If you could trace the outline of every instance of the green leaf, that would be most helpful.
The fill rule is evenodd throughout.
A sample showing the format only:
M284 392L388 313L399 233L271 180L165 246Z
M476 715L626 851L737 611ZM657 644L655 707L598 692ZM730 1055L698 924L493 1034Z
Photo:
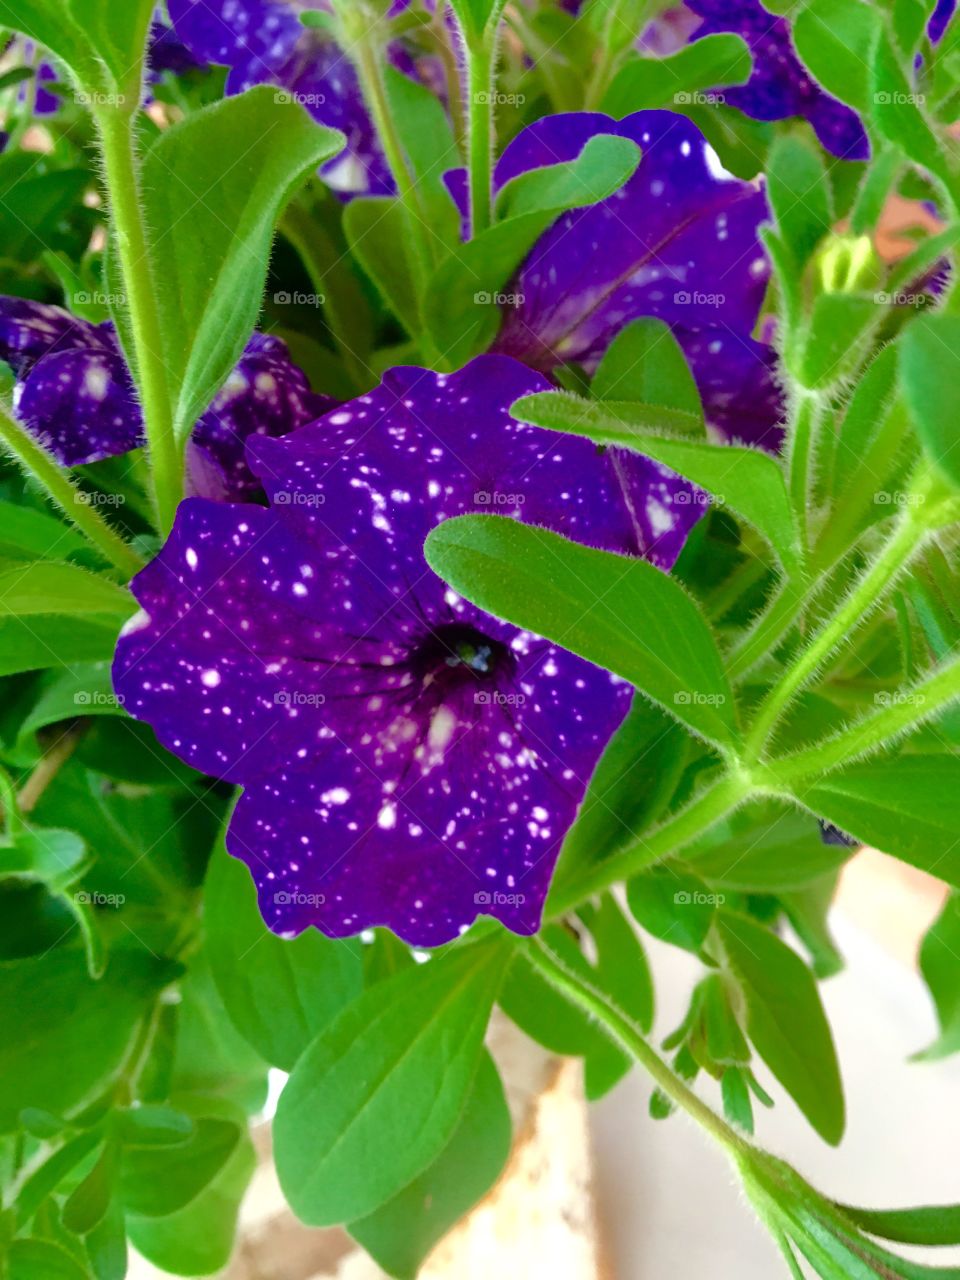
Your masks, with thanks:
M170 1107L147 1105L133 1108L124 1112L121 1119L121 1133L124 1144L133 1147L139 1146L148 1147L176 1145L186 1142L195 1133L195 1125L190 1116Z
M162 132L145 156L141 194L151 239L151 265L163 340L169 392L178 437L183 440L229 376L257 322L275 226L281 210L310 173L343 146L342 134L317 125L300 105L277 94L272 86L262 85L191 114L180 123ZM133 351L123 311L115 314L129 360ZM189 234L179 237L173 250L169 229L189 227Z
M455 1131L479 1063L485 1031L510 953L507 947L477 944L460 947L370 989L313 1042L296 1064L278 1105L274 1129L276 1164L283 1192L296 1215L310 1226L356 1221L389 1200L436 1159Z
M501 1009L525 1034L554 1054L577 1057L603 1053L609 1041L579 1006L570 1001L539 974L521 952L509 967L498 998ZM595 976L576 941L565 928L548 924L539 935L568 966L590 982Z
M72 615L89 614L112 614L122 618L135 611L135 603L127 590L104 578L73 565L43 561L34 561L0 573L0 616L28 616L42 614Z
M227 1011L239 1030L265 1060L289 1072L307 1045L362 991L362 965L358 947L353 942L328 939L313 928L285 941L267 928L258 909L256 888L246 866L228 854L221 844L212 857L206 881L205 908L208 952L213 975Z
M108 661L115 650L120 621L119 616L61 617L54 615L33 615L29 618L0 617L0 677L24 672L64 666L71 661Z
M513 404L510 412L528 423L591 438L610 435L612 443L643 441L651 433L672 433L701 440L704 434L702 414L699 408L694 412L657 403L641 403L634 400L592 400L563 390L537 393L522 397Z
M0 502L0 555L28 559L66 560L73 555L89 555L89 544L73 527L40 511L9 502Z
M451 367L457 367L489 346L501 323L501 311L496 301L538 238L563 211L593 205L616 193L637 167L637 147L622 147L623 140L606 134L588 142L576 160L532 173L516 180L517 213L492 225L469 242L457 247L440 265L429 280L424 306L424 318L432 337ZM510 201L509 191L502 197Z
M833 470L833 491L839 497L844 497L855 485L854 477L859 474L865 463L872 461L871 455L883 425L891 410L896 388L898 357L898 346L891 344L882 349L869 365L855 387L838 427ZM872 476L878 486L888 477L885 473Z
M384 77L391 113L416 182L417 200L428 220L430 233L438 239L440 248L449 249L460 241L460 215L443 181L443 173L459 166L462 159L446 111L437 96L425 85L387 64L384 69Z
M189 1204L175 1212L161 1218L129 1216L127 1222L131 1242L141 1254L163 1271L191 1277L214 1274L226 1266L233 1251L241 1201L254 1174L257 1163L255 1149L245 1126L234 1150L217 1174ZM225 1121L235 1117L230 1104L216 1104L219 1117ZM212 1108L209 1098L184 1101L185 1106Z
M960 940L960 893L955 892L948 899L940 915L925 936L921 945L919 959L921 972L934 1003L940 1027L940 1034L935 1042L919 1056L925 1060L933 1060L960 1051Z
M681 855L682 863L711 885L735 891L762 893L777 893L801 888L836 869L851 856L852 850L828 845L820 838L816 825L809 816L779 803L743 810L730 821L719 842L708 841L688 846Z
M802 551L782 469L776 459L758 449L673 438L653 433L661 426L656 420L633 425L623 412L625 405L593 405L565 392L544 392L521 398L512 408L513 414L522 420L545 428L580 435L600 443L629 449L659 461L711 493L719 504L726 505L756 528L767 539L787 569L797 569ZM647 406L634 406L636 419L646 415Z
M727 748L737 740L737 728L733 698L714 639L697 605L674 580L645 561L587 548L542 529L522 525L506 517L469 515L450 520L431 531L425 549L429 565L456 590L483 609L556 642L624 678L705 740Z
M749 48L741 37L727 33L710 35L695 41L678 52L661 58L633 57L620 68L602 99L599 109L619 119L636 111L655 108L685 106L704 98L704 91L747 83L753 68Z
M679 868L654 866L635 877L627 884L627 901L633 916L647 932L665 942L698 954L702 948L723 896L710 891L704 883L692 874Z
M496 216L503 221L540 212L553 214L591 202L617 191L632 176L640 162L640 148L630 139L610 134L600 134L588 140L576 160L532 169L509 181L498 194Z
M771 932L747 917L721 910L717 919L717 935L723 949L724 962L743 993L746 1009L746 1029L758 1053L821 1137L832 1145L838 1144L844 1131L845 1112L841 1079L831 1033L813 976L795 952Z
M0 964L0 1023L5 1029L0 1045L0 1075L6 1084L0 1098L0 1133L15 1129L21 1110L31 1106L66 1113L87 1099L119 1066L130 1046L137 1023L170 974L168 968L142 953L114 948L105 975L98 981L90 980L80 951L57 949L44 956Z
M451 5L470 43L482 38L485 32L489 32L498 24L507 0L451 0Z
M845 293L824 293L816 297L797 373L802 385L811 389L825 388L836 384L849 374L862 357L866 333L883 318L883 309L874 296Z
M881 29L881 19L875 8L861 0L814 0L800 11L792 27L793 39L801 59L817 80L827 91L863 114L868 114L871 106L870 68L873 48Z
M230 1120L204 1116L197 1119L192 1136L184 1143L153 1147L129 1147L124 1151L121 1178L121 1195L127 1211L144 1217L164 1217L185 1208L212 1182L236 1148L241 1136L241 1126Z
M435 1162L396 1196L367 1217L349 1225L348 1230L384 1271L400 1280L414 1280L429 1251L492 1186L505 1165L511 1146L511 1121L498 1072L487 1051L482 1053L477 1073L458 1124L449 1143Z
M654 1013L654 994L652 978L645 952L635 929L620 909L611 893L602 896L598 909L583 914L596 946L597 958L593 978L594 985L603 991L647 1034L652 1028ZM585 1065L585 1090L588 1100L595 1100L603 1096L632 1068L632 1060L620 1048L605 1038L606 1042L594 1052L588 1054Z
M925 451L933 464L956 486L960 486L960 450L957 446L955 426L960 417L960 381L953 375L952 362L960 340L960 316L931 314L918 317L903 334L900 343L901 354L900 369L902 390Z
M960 1245L960 1205L939 1205L887 1210L879 1210L837 1205L841 1212L869 1234L901 1243L925 1247Z
M800 797L803 804L858 840L879 849L960 888L960 757L923 755L878 759L849 767L804 790Z
M750 1091L743 1074L737 1067L730 1067L721 1076L721 1090L724 1114L728 1121L749 1135L754 1133L754 1122ZM796 1272L799 1280L803 1280L802 1273Z
M699 391L682 350L667 324L653 316L632 321L620 331L606 350L591 384L591 394L601 401L634 401L644 404L665 406L702 420L702 407ZM522 403L539 398L529 396Z
M68 1230L78 1235L85 1235L96 1227L104 1218L109 1210L113 1193L117 1153L114 1144L106 1143L93 1167L83 1180L71 1193L64 1204L61 1216L63 1224Z
M789 247L798 266L802 267L808 261L821 239L830 233L834 222L830 189L821 155L818 150L797 135L783 135L778 137L769 155L767 169L767 192L781 236Z
M888 34L881 31L873 53L871 87L871 116L879 132L889 141L897 145L911 159L950 184L951 172L944 148L925 117L921 106L923 95L916 92L914 83L908 79Z
M570 885L625 843L636 838L658 818L673 794L686 759L688 739L678 724L650 702L639 696L634 699L631 710L609 742L592 777L575 822L566 835L552 885L554 889Z
M406 249L408 241L405 210L397 199L382 197L359 197L350 201L344 214L344 230L352 253L395 315L411 336L415 336L421 331L415 277Z
M64 1248L52 1241L36 1239L17 1239L9 1247L6 1275L7 1280L88 1280L86 1269Z
M153 0L125 0L121 5L109 0L17 0L15 8L5 12L5 18L15 28L44 45L71 69L82 86L90 92L131 95L133 99L120 104L131 112L138 104L142 66L148 31L154 8Z

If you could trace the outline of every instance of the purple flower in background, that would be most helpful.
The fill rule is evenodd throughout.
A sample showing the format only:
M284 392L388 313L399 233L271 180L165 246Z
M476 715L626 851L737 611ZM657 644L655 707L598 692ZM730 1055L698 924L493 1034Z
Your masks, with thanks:
M142 420L131 378L112 323L93 324L56 307L16 297L0 298L0 356L16 373L15 404L18 417L64 466L76 466L123 454L143 444ZM261 494L260 484L246 465L245 442L253 434L284 435L329 409L331 399L313 394L304 375L290 360L284 343L275 337L254 334L231 377L196 424L187 448L189 491L220 500L249 501Z
M769 278L769 265L757 232L768 211L762 191L727 174L695 125L680 114L655 110L636 113L619 122L599 113L560 114L542 119L521 132L506 149L495 168L497 192L512 179L537 167L573 160L592 136L614 134L632 139L643 151L639 168L621 190L598 205L565 213L538 241L506 291L518 301L506 309L494 348L545 372L569 360L593 369L616 334L638 316L656 316L670 324L684 349L701 392L708 421L729 437L776 446L782 409L773 348L752 339Z
M331 187L345 193L391 194L392 181L350 59L321 29L305 27L300 20L301 10L323 6L299 4L294 0L169 0L169 17L177 36L198 60L228 66L227 92L233 95L262 82L275 84L296 98L319 123L342 130L347 139L347 149L322 169L323 178Z
M636 513L645 509L661 532L659 563L671 562L697 516L686 485L644 460L515 422L508 413L515 398L547 387L542 376L505 357L481 356L449 377L413 367L390 370L378 388L282 441L258 439L250 457L270 497L270 509L186 501L162 553L132 583L142 609L119 641L113 679L131 714L152 724L164 744L195 767L244 787L227 836L229 850L248 864L257 884L263 916L274 931L292 935L313 924L334 937L385 924L413 945L441 945L488 912L519 933L536 930L556 857L604 746L629 708L631 688L582 659L481 611L453 593L426 565L422 542L442 519L470 511L506 513L599 547L635 552L646 549Z
M954 14L956 7L956 0L938 0L935 9L929 20L927 31L930 39L933 43L938 43L945 33L946 29Z
M753 57L753 71L746 85L723 89L725 101L756 120L773 121L799 116L809 121L825 149L839 157L850 160L866 160L870 153L868 138L856 113L823 90L800 62L793 47L789 21L768 12L758 0L686 0L687 7L704 20L695 33L695 38L723 32L737 33L745 40Z

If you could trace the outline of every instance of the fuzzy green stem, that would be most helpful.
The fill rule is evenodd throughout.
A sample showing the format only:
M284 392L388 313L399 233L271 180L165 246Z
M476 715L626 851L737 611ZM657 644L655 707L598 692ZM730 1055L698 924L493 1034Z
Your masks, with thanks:
M107 522L96 506L85 501L85 495L71 480L52 457L9 413L0 407L0 441L16 459L22 469L34 477L65 515L126 580L143 567L143 560Z
M567 966L540 938L534 938L524 951L525 958L549 984L585 1011L614 1043L642 1066L667 1098L685 1112L735 1160L741 1153L750 1149L749 1144L691 1090L668 1066L627 1016L585 979Z
M165 535L171 529L178 504L183 496L183 457L176 436L164 358L164 344L151 268L150 251L142 206L136 144L136 116L116 109L104 108L93 113L99 133L112 221L124 287L135 375L143 416L151 469L155 507L160 531Z
M745 775L731 773L722 776L703 791L688 805L652 831L639 837L570 883L562 883L551 893L547 903L547 918L561 917L590 897L666 858L692 842L739 807L752 791L759 789L756 780Z
M468 155L470 198L471 237L475 237L488 228L491 222L492 200L492 166L495 104L496 97L494 78L496 34L485 33L467 46L468 82Z
M727 663L728 673L732 681L739 681L775 649L810 602L820 584L816 584L812 590L807 588L804 582L791 578L785 578L780 582L775 593L763 612L730 653Z
M801 543L805 548L808 543L808 520L809 498L812 490L813 466L816 453L816 443L822 412L821 398L816 391L801 391L793 426L789 434L787 460L789 492L800 531Z
M821 775L854 759L889 745L904 733L935 715L960 697L960 657L907 690L885 695L889 701L878 710L850 727L804 750L772 762L770 768L777 778L789 785L803 778Z
M775 726L794 699L815 676L817 672L852 631L884 601L893 584L922 545L928 528L914 508L909 508L900 518L887 542L840 606L812 638L759 708L747 743L745 755L749 761L758 758Z

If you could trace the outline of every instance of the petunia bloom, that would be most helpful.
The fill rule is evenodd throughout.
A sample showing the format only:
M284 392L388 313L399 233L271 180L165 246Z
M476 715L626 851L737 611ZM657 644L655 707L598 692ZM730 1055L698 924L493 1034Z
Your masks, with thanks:
M565 213L541 236L504 293L509 300L494 348L545 372L571 360L593 369L614 337L629 322L641 316L657 316L671 325L686 354L699 387L708 421L727 437L777 447L783 410L772 347L753 339L769 277L769 265L757 232L768 211L763 191L728 175L696 126L680 114L652 109L616 121L598 112L548 116L525 129L508 145L495 168L495 187L498 192L512 179L540 167L573 160L592 137L608 133L632 139L642 150L638 170L618 192L595 206Z
M17 378L14 396L17 415L42 444L65 466L76 466L123 454L143 444L142 418L132 381L112 323L93 324L56 307L16 297L0 297L0 357L10 365ZM196 424L187 448L189 491L220 500L249 501L260 495L260 484L246 465L245 442L251 434L284 435L324 412L333 402L312 392L304 374L290 360L284 342L271 336L254 334L231 377Z
M757 0L686 0L686 6L704 20L694 33L693 39L716 33L735 33L745 39L753 58L753 69L747 84L723 89L725 101L756 120L775 121L797 116L808 119L825 150L846 160L866 160L870 153L869 140L857 114L821 88L801 63L794 50L789 20L772 14Z
M508 413L515 398L547 387L545 378L506 357L482 356L448 377L414 367L390 370L378 388L281 441L258 438L249 452L271 501L269 509L187 500L161 553L131 584L142 609L120 638L114 681L129 713L152 724L163 744L198 769L243 786L226 844L253 872L265 921L278 933L294 934L313 924L333 937L384 924L413 945L439 945L457 936L480 914L491 914L520 934L536 930L556 857L602 750L628 709L633 691L626 684L558 646L490 616L452 592L429 568L422 553L425 536L442 519L466 512L500 512L596 546L672 562L698 513L689 486L648 461L518 423ZM653 547L647 544L650 522L661 531Z
M293 0L168 0L169 17L176 35L198 60L228 66L227 92L234 95L260 83L273 83L297 99L319 123L342 130L347 140L346 150L323 167L322 174L328 185L344 193L391 194L392 178L363 99L356 73L348 56L321 29L305 27L299 17L304 9L323 7Z

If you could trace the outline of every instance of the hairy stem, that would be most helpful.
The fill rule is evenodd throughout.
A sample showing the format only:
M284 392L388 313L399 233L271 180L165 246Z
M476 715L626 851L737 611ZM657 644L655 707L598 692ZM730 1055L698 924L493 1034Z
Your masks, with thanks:
M140 198L140 182L136 150L136 116L107 106L95 112L110 205L112 223L125 292L125 305L133 348L132 355L150 461L157 520L161 533L168 534L183 493L183 454L177 440L164 360L164 345L152 274L147 231Z
M589 870L578 880L562 886L548 897L547 914L549 918L563 916L587 898L661 861L689 844L739 807L751 792L758 788L755 780L747 776L731 773L721 777L703 791L688 805L652 831L641 836Z
M812 491L813 469L818 431L822 416L822 403L820 395L813 391L801 391L793 428L789 433L787 450L788 484L792 504L800 529L801 546L807 547L808 543L808 521L809 498Z
M691 1090L667 1065L629 1018L605 996L580 975L567 967L542 939L536 937L523 952L529 962L551 985L590 1015L613 1042L643 1067L666 1097L695 1120L732 1158L749 1148L749 1144Z
M475 237L490 226L492 207L492 171L495 94L494 73L496 34L485 33L467 46L468 82L468 148L471 236Z
M814 677L823 664L868 615L883 602L896 579L920 548L927 532L927 526L911 507L897 522L891 535L877 557L866 568L858 581L837 610L824 623L760 706L747 742L746 757L752 760L758 757L779 720L794 699Z
M55 460L9 413L0 407L0 439L22 468L39 482L53 501L88 540L126 580L143 567L143 560L109 524L96 506L85 501L86 496L72 481Z

